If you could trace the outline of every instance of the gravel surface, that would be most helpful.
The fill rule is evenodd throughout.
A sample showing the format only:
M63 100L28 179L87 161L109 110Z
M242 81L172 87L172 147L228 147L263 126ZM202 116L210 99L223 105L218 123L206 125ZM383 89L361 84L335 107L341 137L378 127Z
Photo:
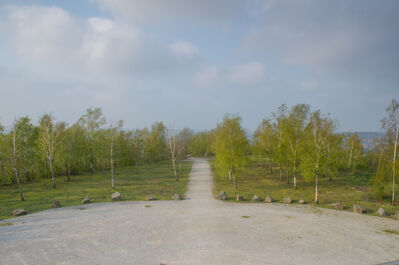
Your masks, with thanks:
M346 264L375 264L399 259L399 235L384 233L384 229L399 230L399 222L394 220L340 211L315 208L311 206L256 203L246 204L229 203L215 200L212 194L212 178L207 160L196 159L192 169L186 201L117 202L93 204L53 209L1 222L12 222L13 226L0 226L0 264L135 264L139 265L154 264L210 264L214 265L221 264Z

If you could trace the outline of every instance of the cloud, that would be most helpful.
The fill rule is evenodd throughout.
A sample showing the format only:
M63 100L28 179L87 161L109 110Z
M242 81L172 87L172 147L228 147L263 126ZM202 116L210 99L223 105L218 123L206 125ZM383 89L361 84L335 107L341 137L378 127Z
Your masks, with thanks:
M259 23L252 27L243 38L242 45L244 50L258 55L277 56L282 64L300 66L304 66L319 72L345 74L363 74L380 72L382 68L399 67L393 58L398 58L397 47L399 43L398 30L396 26L399 22L395 10L399 8L399 1L384 1L383 6L379 2L364 0L360 5L358 1L346 0L329 1L305 0L303 1L269 1L265 4L264 12L259 18Z
M170 45L170 48L173 54L179 57L186 58L194 58L198 56L199 56L200 53L197 47L196 47L191 43L184 41L179 41L181 42L176 42Z
M306 92L314 92L318 90L319 90L319 82L316 80L309 80L302 82L300 85L300 90Z
M216 66L209 66L204 68L197 73L194 79L194 82L198 88L203 88L242 87L249 88L257 87L266 85L266 83L270 81L267 78L265 68L263 64L259 62L250 62L250 63L235 65L229 68L221 69Z
M247 4L242 1L236 0L218 0L220 1L206 0L199 1L191 0L170 0L166 1L162 0L143 1L139 0L91 0L91 2L98 4L101 8L110 12L119 17L123 17L138 22L147 23L163 21L164 22L175 22L182 19L188 22L199 23L211 23L215 22L219 23L225 21L230 21L241 15Z

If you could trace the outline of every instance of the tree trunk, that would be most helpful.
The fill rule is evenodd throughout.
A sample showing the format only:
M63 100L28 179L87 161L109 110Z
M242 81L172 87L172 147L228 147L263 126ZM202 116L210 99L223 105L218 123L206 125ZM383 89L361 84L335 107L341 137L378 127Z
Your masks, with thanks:
M318 201L318 186L319 176L320 175L316 174L315 190L315 202L317 205Z
M175 161L173 158L172 161L175 177L177 182L178 180L179 182L179 177L177 173Z
M233 178L234 189L237 189L237 183L235 175L234 174L232 178Z
M294 189L296 189L296 181L297 183L296 178L296 161L294 158L293 173Z
M52 181L53 188L56 188L54 173L53 168L53 160L52 157L49 161L50 165L50 169L51 173Z
M17 180L19 190L20 194L21 201L24 201L23 193L21 184L20 179L17 168L16 164L17 160L16 151L16 133L14 129L13 136L13 169L15 173Z
M398 141L399 131L399 122L397 118L396 123L396 131L394 147L393 161L392 170L393 174L392 181L392 204L394 204L395 198L395 191L396 173L396 158Z
M270 174L274 173L272 171L271 158L269 155L269 166Z
M111 141L110 156L110 161L111 171L112 185L112 189L114 189L114 172L113 168L114 170L113 165L113 137L112 135Z
M279 166L279 171L280 183L282 180L282 169L280 164Z
M138 174L138 159L136 159L135 168L135 173Z
M230 182L232 179L232 173L230 167L228 170L228 178Z
M7 179L4 171L4 163L2 163L1 166L1 172L3 180L4 185L8 184L7 183Z
M348 164L348 168L351 168L352 157L353 153L353 141L352 139L351 146L350 155Z

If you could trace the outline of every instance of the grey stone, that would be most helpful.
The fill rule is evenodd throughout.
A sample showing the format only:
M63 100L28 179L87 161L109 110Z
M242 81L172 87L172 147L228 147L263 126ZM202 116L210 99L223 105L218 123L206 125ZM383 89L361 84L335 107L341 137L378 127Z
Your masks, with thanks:
M359 213L364 213L366 212L366 208L363 206L356 204L354 204L353 207L354 212Z
M217 199L222 200L226 200L227 199L227 195L226 194L223 190L217 195Z
M283 199L283 202L287 204L291 204L291 202L292 202L290 197L287 197Z
M252 202L260 202L260 200L261 200L259 196L255 195L254 195L252 199Z
M393 217L395 219L399 221L399 211L397 211Z
M27 214L27 212L23 209L17 209L12 212L13 216L19 216Z
M62 206L61 205L59 201L54 201L52 205L54 208L58 208Z
M341 210L345 209L344 208L342 203L334 203L330 204L330 207L336 209Z
M380 216L387 216L388 214L385 210L385 209L381 207L377 210L377 214Z
M243 200L243 196L242 196L238 194L237 193L236 200L238 201L242 201Z
M274 202L274 200L271 196L267 196L265 199L265 202L270 203Z
M303 200L299 200L299 204L305 204L305 201Z
M154 200L156 200L154 199L156 198L151 195L146 195L145 198L145 200L149 201Z
M183 200L183 197L179 194L174 194L172 197L173 200Z
M86 199L85 197L82 201L82 204L86 204L91 202L91 200L88 196Z
M118 192L116 192L111 195L112 200L121 200L121 194Z

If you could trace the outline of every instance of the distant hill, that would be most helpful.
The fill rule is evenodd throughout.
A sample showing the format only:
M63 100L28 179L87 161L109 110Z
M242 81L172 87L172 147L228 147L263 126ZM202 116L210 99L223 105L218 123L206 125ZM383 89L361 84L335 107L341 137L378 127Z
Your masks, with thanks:
M374 145L374 140L379 137L382 137L386 134L382 132L357 132L357 133L362 140L362 142L366 151L369 150L373 149Z

